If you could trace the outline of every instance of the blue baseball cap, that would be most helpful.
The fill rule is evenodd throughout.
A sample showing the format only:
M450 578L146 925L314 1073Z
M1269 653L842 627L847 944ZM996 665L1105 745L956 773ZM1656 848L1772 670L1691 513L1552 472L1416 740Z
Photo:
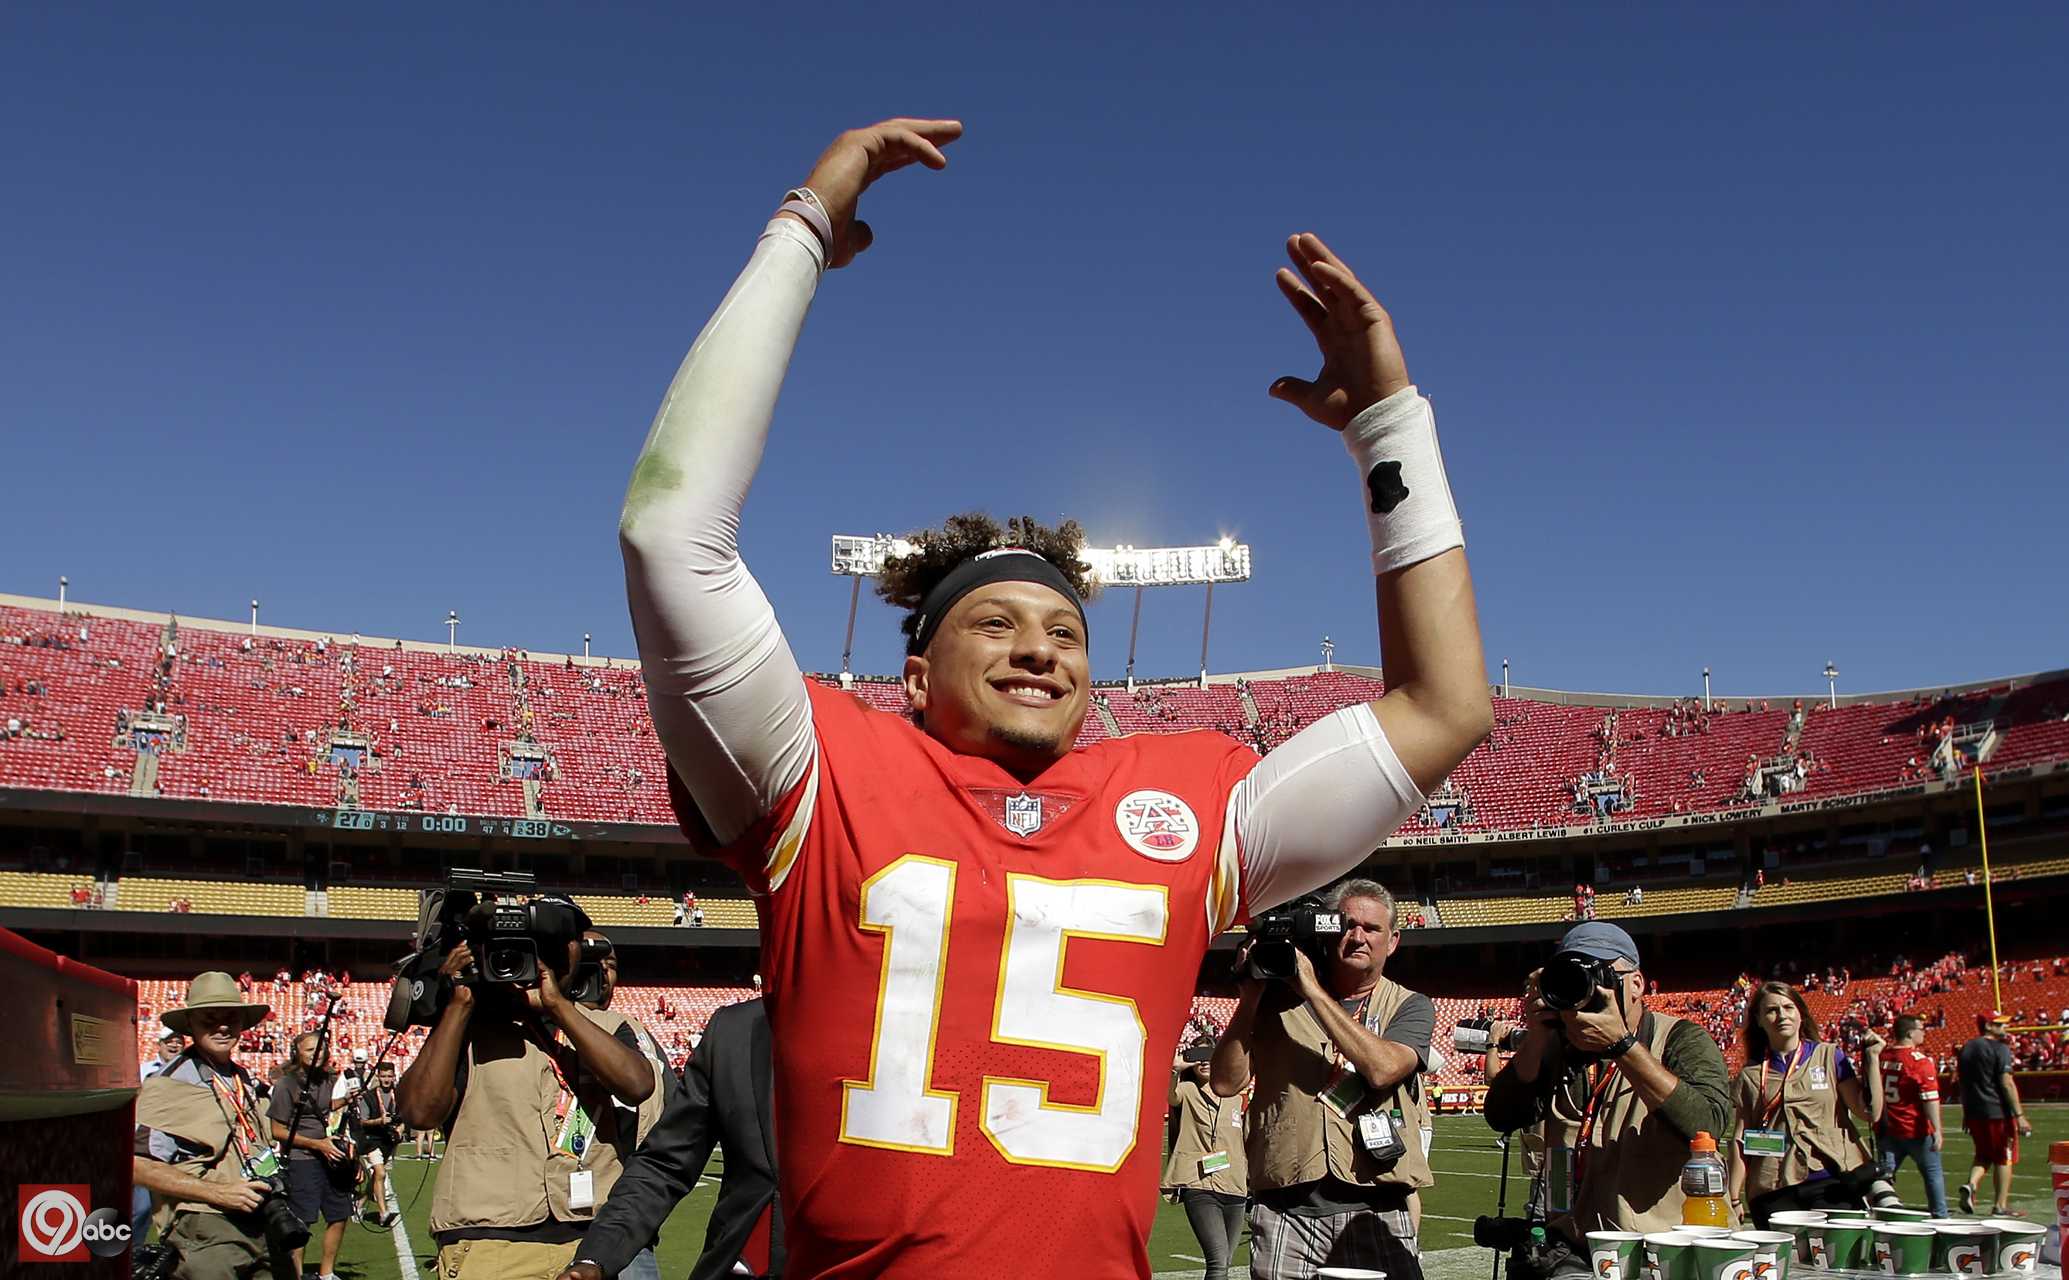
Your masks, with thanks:
M1577 954L1600 960L1623 960L1634 968L1641 967L1637 948L1631 936L1621 927L1607 922L1592 921L1577 925L1568 931L1560 941L1557 952Z

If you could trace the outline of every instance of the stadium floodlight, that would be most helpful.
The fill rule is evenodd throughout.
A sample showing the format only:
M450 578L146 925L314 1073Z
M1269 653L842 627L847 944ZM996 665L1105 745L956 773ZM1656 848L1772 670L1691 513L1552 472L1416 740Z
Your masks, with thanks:
M61 575L59 581L59 591L58 595L59 611L61 615L65 610L67 590L69 583L68 577Z
M448 617L446 621L449 631L449 655L455 652L456 644L456 629L461 619L455 610L449 610Z
M1836 678L1839 673L1834 662L1828 661L1824 666L1823 674L1828 681L1828 708L1836 710Z
M256 597L250 600L250 634L255 637L258 620L260 602Z
M1335 647L1332 639L1326 633L1322 638L1320 643L1321 659L1321 669L1326 672L1333 670L1333 655Z
M1702 670L1703 688L1703 707L1705 712L1712 711L1711 682L1711 669L1706 665Z
M591 634L585 632L583 636L583 655L587 660L591 655Z
M1139 548L1127 545L1083 548L1080 557L1094 580L1106 587L1133 587L1136 591L1127 668L1128 685L1132 689L1142 590L1151 587L1203 585L1208 589L1203 619L1200 682L1205 685L1214 585L1249 580L1252 574L1251 547L1224 534L1215 543L1201 546ZM888 557L907 554L916 548L909 540L885 534L832 536L830 572L852 578L850 607L842 660L842 673L850 673L853 631L861 577L876 575Z

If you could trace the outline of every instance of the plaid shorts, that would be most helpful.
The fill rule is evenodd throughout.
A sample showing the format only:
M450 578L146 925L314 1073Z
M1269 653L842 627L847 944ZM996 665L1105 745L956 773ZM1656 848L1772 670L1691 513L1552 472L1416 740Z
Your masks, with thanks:
M1262 1203L1255 1203L1250 1214L1252 1280L1312 1280L1323 1266L1362 1268L1384 1271L1390 1280L1422 1280L1417 1242L1405 1203L1401 1209L1366 1209L1314 1216L1279 1212Z

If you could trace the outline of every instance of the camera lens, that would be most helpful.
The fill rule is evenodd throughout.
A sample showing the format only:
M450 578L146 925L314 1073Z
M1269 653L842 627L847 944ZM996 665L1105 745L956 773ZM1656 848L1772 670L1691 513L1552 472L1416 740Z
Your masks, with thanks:
M1566 1011L1582 1009L1594 1001L1598 988L1598 978L1595 966L1584 957L1569 955L1555 955L1544 966L1539 977L1539 990L1546 1007Z

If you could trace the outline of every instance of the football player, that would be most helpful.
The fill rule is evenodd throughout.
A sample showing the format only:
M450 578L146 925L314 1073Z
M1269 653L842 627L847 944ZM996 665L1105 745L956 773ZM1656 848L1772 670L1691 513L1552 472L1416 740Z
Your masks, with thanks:
M1321 350L1321 372L1269 387L1343 440L1372 542L1387 693L1327 716L1263 758L1220 733L1130 736L1072 750L1092 691L1078 530L961 517L885 566L879 589L905 609L907 718L866 709L853 695L806 681L737 546L740 509L762 454L783 376L824 270L849 265L874 239L855 209L874 180L914 164L941 170L958 121L901 119L841 134L781 207L670 385L629 484L620 527L631 608L654 720L684 828L738 869L760 900L790 1276L1001 1275L1149 1276L1147 1242L1156 1203L1164 1082L1205 949L1221 930L1354 869L1489 730L1491 710L1462 538L1426 401L1410 382L1389 316L1349 268L1314 235L1293 236L1276 283Z

